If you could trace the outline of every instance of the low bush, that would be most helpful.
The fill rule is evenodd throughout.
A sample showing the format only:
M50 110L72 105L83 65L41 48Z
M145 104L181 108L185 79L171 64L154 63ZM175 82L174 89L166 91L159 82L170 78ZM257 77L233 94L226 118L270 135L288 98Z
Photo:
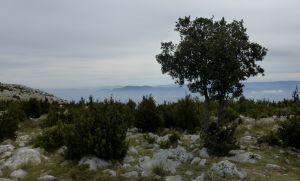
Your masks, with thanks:
M48 151L51 151L59 148L63 146L64 144L64 127L61 125L57 125L59 126L55 126L43 129L43 131L41 135L37 137L36 143L35 146L44 148Z
M279 127L277 132L278 134L279 139L281 139L283 143L283 145L288 146L294 147L295 148L300 149L300 118L298 117L294 117L279 123Z
M259 138L257 141L258 144L266 143L271 146L280 145L281 145L281 142L277 134L275 134L277 133L272 131L267 134Z
M212 122L209 126L205 134L203 134L204 140L204 146L209 149L208 150L210 154L219 156L223 156L227 154L231 150L237 148L236 141L234 135L235 130L236 128L236 124L229 124L225 126L219 126L214 122Z
M140 103L137 108L136 117L136 127L142 131L145 132L149 131L150 132L154 132L158 129L163 126L163 123L159 112L154 99L152 96L145 97L145 95Z
M152 168L152 173L156 174L157 175L162 177L166 176L169 172L165 169L163 164L161 162L160 164L154 165Z
M97 105L92 104L89 108L81 110L81 114L75 118L73 123L66 126L64 130L65 138L65 144L67 148L66 153L66 158L80 158L85 155L91 154L101 158L110 160L111 159L121 160L125 155L127 151L128 145L125 139L126 135L128 118L125 113L126 109L121 105L111 100L109 101L105 101L103 104Z
M6 139L9 138L15 138L17 129L18 129L18 125L19 121L18 119L14 119L14 115L13 112L7 111L8 112L4 112L0 113L0 140Z

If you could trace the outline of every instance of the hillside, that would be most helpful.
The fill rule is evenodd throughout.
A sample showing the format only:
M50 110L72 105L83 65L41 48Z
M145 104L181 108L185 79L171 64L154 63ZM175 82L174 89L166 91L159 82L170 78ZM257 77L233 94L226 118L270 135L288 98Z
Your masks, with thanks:
M1 83L0 81L0 100L28 100L31 98L35 98L39 100L45 100L46 98L51 102L57 101L58 102L64 102L64 100L57 97L53 95L43 91L36 89L30 88L26 86L15 84L11 84Z

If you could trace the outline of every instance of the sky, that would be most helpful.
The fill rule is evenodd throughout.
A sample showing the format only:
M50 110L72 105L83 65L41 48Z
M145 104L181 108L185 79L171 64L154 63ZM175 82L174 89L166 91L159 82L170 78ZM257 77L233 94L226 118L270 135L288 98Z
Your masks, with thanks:
M178 34L174 31L175 23L179 17L189 16L210 18L214 16L216 21L223 17L228 21L243 19L246 29L251 41L256 42L268 48L268 54L261 64L264 69L266 75L253 78L248 81L300 80L300 10L300 0L176 0L79 0L28 0L24 1L14 0L0 0L0 82L24 84L36 88L61 88L98 87L121 85L156 85L173 84L173 80L167 75L162 75L160 66L155 59L155 55L160 53L160 43L166 41L178 42Z

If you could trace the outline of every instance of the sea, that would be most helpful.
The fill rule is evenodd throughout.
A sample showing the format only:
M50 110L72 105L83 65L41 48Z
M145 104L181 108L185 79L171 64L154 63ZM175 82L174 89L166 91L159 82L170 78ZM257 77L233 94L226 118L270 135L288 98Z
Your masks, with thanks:
M69 101L79 101L81 98L88 99L89 96L93 96L94 100L104 101L103 100L112 98L122 102L126 102L130 99L136 102L140 102L144 96L152 95L158 104L165 102L174 102L183 97L187 95L190 95L194 97L198 97L200 100L204 98L198 93L191 93L186 86L179 87L181 86L175 85L146 86L148 85L140 86L122 86L100 87L72 88L61 88L43 89L46 91L56 96ZM250 99L259 100L280 101L286 99L292 99L292 93L295 91L296 87L300 87L300 81L274 81L272 82L245 82L244 90L243 94L246 98Z

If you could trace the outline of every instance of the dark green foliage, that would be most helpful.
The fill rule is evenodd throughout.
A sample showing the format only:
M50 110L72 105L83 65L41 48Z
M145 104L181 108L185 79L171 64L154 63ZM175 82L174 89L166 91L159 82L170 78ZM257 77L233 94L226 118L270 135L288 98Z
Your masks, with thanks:
M257 141L258 144L266 143L271 146L280 145L281 145L281 144L280 140L278 136L275 132L272 131L267 134L259 138Z
M190 17L179 18L175 30L180 33L180 42L177 44L170 42L161 43L162 52L156 56L156 61L162 65L162 73L168 73L178 84L182 85L187 81L189 89L193 92L198 92L205 97L205 118L208 122L209 116L209 106L210 100L218 100L219 105L218 122L224 120L223 116L225 101L229 98L239 97L242 93L243 84L240 82L258 74L263 74L264 70L256 62L262 61L267 51L267 49L254 42L250 42L246 29L243 25L243 21L234 21L230 23L226 22L224 18L219 21L214 21L213 18L196 18L192 21Z
M18 128L19 119L14 119L14 117L13 112L7 111L8 112L4 112L0 113L0 141L4 139L10 138L14 138L16 136L16 132Z
M177 141L180 140L180 135L176 132L175 131L173 132L172 133L169 137L169 140L171 144L175 144L179 142Z
M182 129L187 130L193 131L194 130L198 127L200 127L201 119L201 108L199 104L197 104L197 102L190 97L192 96L186 96L185 98L179 99L174 108L174 111L173 111L175 118L175 126Z
M282 141L285 146L289 146L294 147L298 149L300 149L300 118L298 117L294 117L279 123L279 127L277 132L278 134L278 136Z
M236 126L235 124L231 124L226 126L219 126L214 122L213 122L209 125L208 129L204 135L203 134L204 140L204 146L209 149L208 150L210 154L219 156L223 156L227 154L230 150L235 149L237 148L236 141L234 136L235 128L236 130Z
M9 115L10 117L11 115L11 118L18 121L18 122L22 122L25 121L26 117L26 115L22 109L21 105L20 104L16 102L13 102L9 104L7 111Z
M90 104L89 108L84 109L80 109L80 115L73 120L75 121L71 124L68 124L65 128L65 144L67 148L66 155L69 158L80 158L85 155L90 154L95 155L101 158L106 159L114 159L121 160L125 155L127 151L128 146L126 140L125 142L127 128L126 123L128 118L125 113L126 110L122 104L109 100L111 101L106 101L102 104L98 105Z
M202 103L196 99L194 99L189 95L183 98L178 100L178 102L174 103L164 103L163 105L159 105L158 107L161 113L164 123L165 127L170 128L174 128L178 129L187 130L191 132L193 132L198 128L202 126L203 120L203 103Z
M51 104L47 117L47 118L42 121L41 126L44 127L50 127L55 126L62 123L66 123L68 119L67 120L68 115L70 116L73 114L68 114L64 106L63 105L55 104ZM69 119L71 119L70 117Z
M144 134L144 136L143 136L146 141L150 144L156 143L155 142L156 139L154 137L150 137L148 134Z
M31 98L27 103L25 108L25 112L28 117L36 118L40 117L40 116L42 112L40 102L36 99L35 98Z
M59 126L55 126L44 129L41 135L37 137L36 144L35 144L36 146L45 148L47 151L51 151L59 148L63 146L64 144L64 127L61 125L57 125Z
M159 128L163 126L163 123L160 114L156 105L155 101L152 96L147 96L149 97L143 96L143 100L141 102L138 106L136 114L136 127L141 130L145 132L148 131L153 132L157 130Z

